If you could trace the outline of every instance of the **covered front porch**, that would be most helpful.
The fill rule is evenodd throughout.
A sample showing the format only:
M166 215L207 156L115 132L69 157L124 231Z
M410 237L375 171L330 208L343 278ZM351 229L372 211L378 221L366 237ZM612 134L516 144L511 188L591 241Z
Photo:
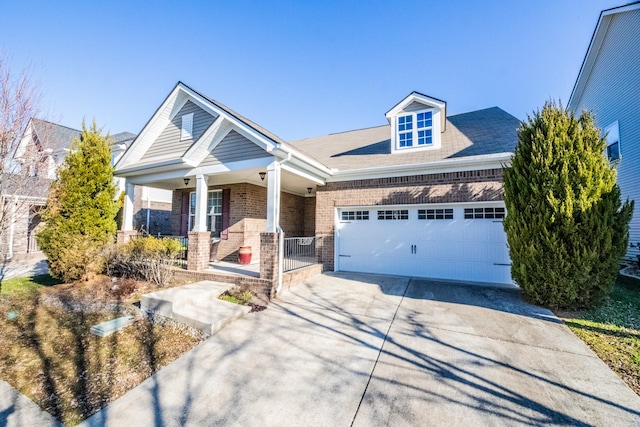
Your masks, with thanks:
M126 179L122 227L118 234L118 241L123 243L138 233L133 226L135 185L172 190L171 236L182 239L185 250L186 270L193 272L215 271L217 261L236 263L241 249L251 251L251 272L244 276L251 277L258 273L258 279L270 282L275 293L282 287L284 269L294 269L315 261L315 197L317 187L324 185L331 171L320 163L294 149L274 135L219 103L203 96L179 82L136 139L118 162L115 175Z
M317 261L316 250L318 243L315 238L315 193L317 182L296 174L294 170L288 169L278 161L272 161L262 167L256 167L210 175L185 173L176 178L162 178L151 174L134 177L126 177L125 195L122 228L117 236L120 243L140 234L133 227L134 186L141 185L172 190L172 220L170 237L179 238L183 244L182 265L186 270L193 271L246 276L275 281L276 289L282 280L281 275L285 272L310 265ZM241 249L250 251L250 263L239 264L239 253Z

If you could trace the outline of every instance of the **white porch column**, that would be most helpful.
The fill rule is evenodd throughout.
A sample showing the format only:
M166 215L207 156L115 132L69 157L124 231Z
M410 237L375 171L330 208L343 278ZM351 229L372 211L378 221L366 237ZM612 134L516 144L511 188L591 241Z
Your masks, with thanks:
M126 182L125 189L125 194L123 210L122 229L124 231L133 231L133 225L134 197L135 185Z
M265 231L273 233L277 231L280 215L280 201L281 167L280 162L275 161L267 167L267 223Z
M196 175L196 198L195 215L193 231L200 232L206 232L207 230L206 224L207 208L208 179L208 176L202 175Z

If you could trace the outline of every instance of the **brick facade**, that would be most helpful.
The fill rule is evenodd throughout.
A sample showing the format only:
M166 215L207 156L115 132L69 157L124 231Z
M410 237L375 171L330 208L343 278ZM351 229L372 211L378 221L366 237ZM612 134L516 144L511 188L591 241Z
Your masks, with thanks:
M278 233L267 233L265 232L260 234L261 249L260 266L260 278L268 281L272 284L271 287L270 297L273 297L275 292L275 287L277 286L278 272L278 255L279 257L278 248Z
M210 232L189 232L188 235L189 241L188 241L187 264L187 269L194 271L201 271L208 268L209 264Z
M221 241L218 247L218 259L233 262L237 261L239 247L244 246L252 246L253 261L259 260L261 256L261 244L260 235L266 228L267 188L246 183L219 186L209 185L208 190L230 189L230 218L228 239ZM281 224L286 236L303 236L305 232L305 218L306 198L282 192L281 197ZM183 200L188 200L193 189L174 190L171 214L171 235L182 235L182 221L186 221L182 213Z
M302 236L306 237L310 237L315 236L316 232L316 217L315 219L316 211L316 197L306 197L304 200L304 231Z
M322 242L319 248L319 259L327 270L334 270L334 237L335 207L368 206L443 203L478 202L483 201L503 201L503 180L502 169L489 169L468 171L358 180L326 183L328 185L317 188L315 218L316 234Z

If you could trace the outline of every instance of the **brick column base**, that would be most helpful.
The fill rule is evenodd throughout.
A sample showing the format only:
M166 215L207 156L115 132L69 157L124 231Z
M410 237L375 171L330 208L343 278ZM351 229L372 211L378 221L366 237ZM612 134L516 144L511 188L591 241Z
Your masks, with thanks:
M260 234L260 279L268 280L271 284L271 288L269 292L270 299L275 296L275 290L277 286L278 274L278 233L265 232Z
M187 270L196 271L202 271L208 268L209 264L209 259L211 236L211 232L189 232L188 235Z
M118 245L126 243L130 241L134 237L138 235L138 231L132 231L118 230L117 233L117 238L116 242Z

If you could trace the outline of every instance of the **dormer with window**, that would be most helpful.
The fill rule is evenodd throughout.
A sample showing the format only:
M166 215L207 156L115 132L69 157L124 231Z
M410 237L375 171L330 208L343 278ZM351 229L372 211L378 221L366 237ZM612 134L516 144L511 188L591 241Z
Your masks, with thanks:
M402 153L421 150L432 150L441 148L441 133L445 131L446 113L446 102L419 93L413 92L385 114L391 127L391 153Z

